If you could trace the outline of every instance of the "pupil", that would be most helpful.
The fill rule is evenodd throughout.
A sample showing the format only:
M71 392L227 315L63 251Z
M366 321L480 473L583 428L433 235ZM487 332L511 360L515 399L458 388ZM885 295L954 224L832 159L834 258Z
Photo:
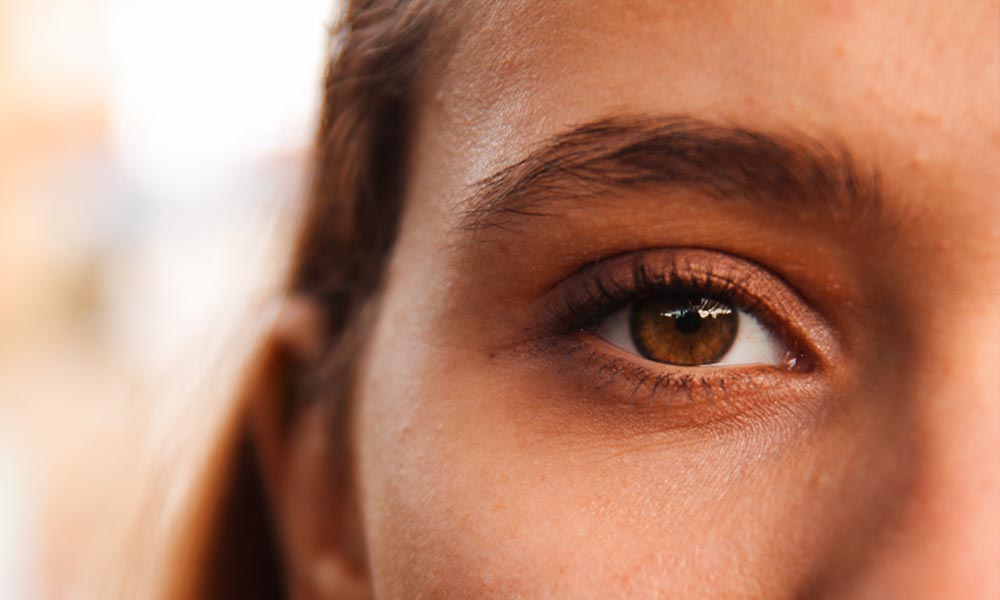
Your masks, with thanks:
M699 330L702 324L702 319L698 312L690 308L686 308L675 313L675 326L681 333L689 335L693 334Z

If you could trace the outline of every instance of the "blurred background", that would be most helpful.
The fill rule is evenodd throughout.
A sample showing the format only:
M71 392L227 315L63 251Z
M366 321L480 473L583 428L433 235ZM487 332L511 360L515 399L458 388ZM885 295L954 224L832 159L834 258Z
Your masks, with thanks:
M153 538L170 530L172 502L183 495L193 458L205 447L202 435L222 418L228 389L250 336L276 297L294 215L304 187L304 160L316 116L327 33L336 0L0 0L0 598L102 598L108 594L106 565L115 563L136 520L157 516L140 529ZM151 497L143 484L153 480L165 487Z

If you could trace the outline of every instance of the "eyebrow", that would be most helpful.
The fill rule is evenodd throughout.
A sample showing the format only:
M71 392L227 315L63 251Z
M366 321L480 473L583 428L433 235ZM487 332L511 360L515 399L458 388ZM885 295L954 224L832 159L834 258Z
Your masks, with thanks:
M560 202L578 203L619 190L644 190L668 188L691 189L716 200L752 202L773 210L802 212L855 225L875 225L881 218L883 204L879 173L874 169L863 169L844 144L819 140L799 132L770 133L737 126L719 125L685 116L643 117L613 117L594 121L548 139L529 155L473 184L469 197L459 206L459 229L474 231L492 228L510 229L523 218L554 216Z

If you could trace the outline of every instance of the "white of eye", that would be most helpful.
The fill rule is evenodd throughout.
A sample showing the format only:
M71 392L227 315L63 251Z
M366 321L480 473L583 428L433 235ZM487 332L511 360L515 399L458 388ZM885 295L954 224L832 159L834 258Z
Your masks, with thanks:
M784 364L786 348L756 317L745 311L737 309L737 329L736 336L731 347L723 357L711 365L772 365L776 366ZM621 349L637 355L642 356L633 339L630 326L630 317L633 306L630 305L608 317L596 331L597 335Z

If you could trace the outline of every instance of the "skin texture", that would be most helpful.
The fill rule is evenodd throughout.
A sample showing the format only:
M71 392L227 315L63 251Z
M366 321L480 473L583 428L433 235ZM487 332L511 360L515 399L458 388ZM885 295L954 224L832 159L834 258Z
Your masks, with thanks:
M417 115L402 226L359 369L351 426L359 539L367 567L350 585L379 597L968 598L1000 597L1000 302L1000 8L995 1L704 1L545 1L502 2L470 11L443 62L431 72ZM578 125L621 115L689 118L846 148L865 173L877 173L883 206L871 222L828 218L809 206L724 203L689 188L624 189L546 206L547 217L515 217L504 226L472 231L462 225L473 185ZM772 309L816 350L810 375L781 374L744 386L731 370L684 390L646 391L628 369L600 369L608 355L666 374L673 368L622 353L594 338L553 331L546 320L554 289L583 268L624 253L685 252L692 247L716 251L771 274L788 291ZM306 580L299 595L336 595L346 577L337 540L285 532L293 573ZM278 504L285 530L324 532L330 513L289 500ZM278 466L286 496L323 497L322 469ZM288 450L287 464L323 462L321 450ZM322 436L307 417L292 440Z

